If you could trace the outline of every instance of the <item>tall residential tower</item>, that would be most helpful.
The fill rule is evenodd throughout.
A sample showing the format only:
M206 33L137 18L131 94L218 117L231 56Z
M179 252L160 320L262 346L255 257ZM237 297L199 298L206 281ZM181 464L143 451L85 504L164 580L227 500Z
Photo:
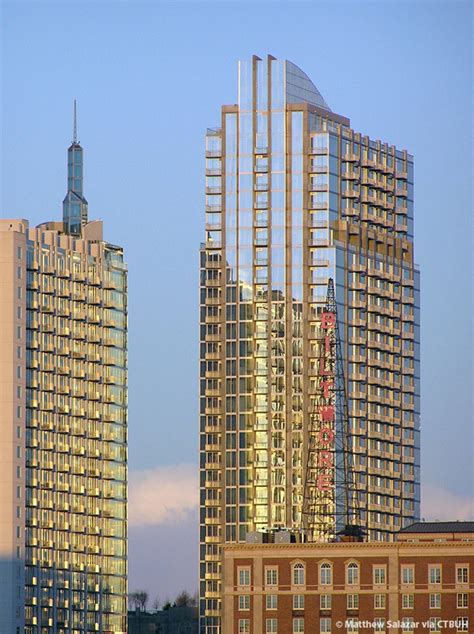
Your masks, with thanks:
M121 248L103 241L101 221L89 222L83 190L83 150L75 137L68 151L68 192L64 203L63 222L48 222L31 229L25 219L0 220L0 410L2 415L0 449L0 631L11 634L47 634L126 633L127 560L126 531L127 503L127 269Z
M330 277L334 282L347 400L351 459L360 514L370 539L385 540L419 516L419 281L413 253L413 157L404 151L351 130L349 119L333 113L311 80L295 64L270 57L240 62L238 104L223 107L220 125L208 131L206 139L206 240L201 249L200 482L200 583L202 632L219 633L221 601L221 544L245 540L247 532L280 527L301 529L309 427L317 402L321 320Z

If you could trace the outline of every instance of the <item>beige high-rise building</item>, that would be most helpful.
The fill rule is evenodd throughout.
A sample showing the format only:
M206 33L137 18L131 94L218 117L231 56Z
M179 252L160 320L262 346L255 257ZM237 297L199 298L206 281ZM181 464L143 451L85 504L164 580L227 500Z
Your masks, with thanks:
M127 269L121 248L104 242L101 221L89 222L82 185L83 150L75 138L68 150L68 192L63 204L63 222L47 222L32 229L24 219L0 220L0 401L1 423L0 458L0 632L7 634L45 634L126 633L127 555Z
M206 141L206 237L201 249L200 466L201 487L200 556L201 633L219 633L221 610L221 548L224 543L243 542L249 532L275 528L304 529L304 504L312 420L320 407L321 316L325 308L330 278L334 284L347 410L337 412L349 456L358 518L371 539L386 540L419 517L419 310L418 273L414 261L413 214L413 157L405 151L352 130L348 118L334 113L306 74L293 63L269 57L239 63L238 104L224 106L218 127L208 130ZM333 502L334 519L328 533L333 537L340 529L343 515ZM334 480L333 501L342 493Z

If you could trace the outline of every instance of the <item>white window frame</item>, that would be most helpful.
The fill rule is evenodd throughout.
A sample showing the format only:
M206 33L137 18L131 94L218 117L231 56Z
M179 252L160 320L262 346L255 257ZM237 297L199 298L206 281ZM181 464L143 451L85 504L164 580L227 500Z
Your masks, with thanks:
M249 634L250 632L250 619L239 619L238 624L238 633L241 634Z
M402 585L413 585L415 580L414 566L412 565L402 565L401 568L401 581ZM408 573L409 580L407 581L403 578L405 577L405 573Z
M248 595L239 595L239 611L249 611L250 609L250 594L246 594Z
M413 609L414 607L414 594L406 593L405 592L402 596L402 608L405 609Z
M241 587L249 587L251 584L251 571L250 567L240 567L237 569L238 581L238 586ZM242 575L244 575L247 574L248 576L248 582L243 581L245 582L242 583Z
M464 593L457 593L456 604L458 609L465 609L469 607L469 596L467 592L462 592Z
M357 594L347 594L347 602L346 600L347 606L347 610L357 610L359 607L359 595Z
M431 564L428 568L428 583L430 586L437 585L435 586L441 585L442 581L442 568L441 564ZM437 580L433 581L432 578L434 572L438 578L438 570L439 572L439 580Z
M278 607L278 596L274 594L267 594L266 597L266 609L269 610L276 610Z
M305 602L305 596L302 594L296 594L294 595L293 596L293 610L304 610Z
M460 565L456 565L456 585L464 585L469 583L469 565L467 564L458 564ZM459 574L465 572L466 572L466 580L459 580Z
M378 634L385 634L386 630L386 619L381 617L376 617L374 620L374 632Z
M346 569L346 585L354 586L358 586L360 582L360 567L358 562L352 561L347 564ZM352 578L355 573L355 579L350 580L350 576Z
M292 626L293 632L293 634L304 634L304 618L300 617L295 617L297 618L293 618Z
M306 568L303 562L295 562L292 567L292 586L304 586L306 581ZM299 580L299 578L302 574L302 581Z
M377 593L375 594L374 595L374 609L385 609L386 607L386 594L384 593ZM383 599L380 601L382 605L377 605L377 603L379 599Z
M276 634L278 631L278 620L275 618L267 618L266 621L265 626L266 630L266 634Z
M468 632L469 620L467 616L456 617L456 631L459 632Z
M276 567L266 567L265 570L265 586L269 587L274 586L278 586L278 568Z
M333 571L332 564L328 562L321 562L319 565L319 584L326 586L332 586ZM329 576L329 581L323 581L323 570L324 572L324 577Z
M402 627L401 626L400 631L404 634L414 634L415 628L415 623L413 617L404 617L401 619L401 623ZM404 627L404 623L408 625L408 627Z
M331 634L332 630L332 622L330 617L321 617L320 620L320 626L319 630L320 634Z
M441 593L430 593L429 598L429 605L430 609L440 609L441 607Z
M323 610L331 610L332 608L332 595L330 594L320 594L320 609Z
M386 581L387 575L386 566L376 565L374 566L373 567L373 585L376 586L384 586L386 585ZM377 580L377 576L381 573L383 580Z

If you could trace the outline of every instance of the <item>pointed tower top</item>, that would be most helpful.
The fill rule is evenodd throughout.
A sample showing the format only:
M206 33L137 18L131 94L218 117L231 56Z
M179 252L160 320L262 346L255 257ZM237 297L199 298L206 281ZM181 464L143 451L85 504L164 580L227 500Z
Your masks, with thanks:
M77 110L76 99L74 99L74 105L73 126L73 138L72 142L73 144L77 144Z
M73 118L73 139L67 151L68 160L67 181L68 184L66 197L63 201L63 220L65 233L76 236L82 235L82 229L88 220L88 205L83 193L83 149L80 145L77 139L77 103L74 99Z

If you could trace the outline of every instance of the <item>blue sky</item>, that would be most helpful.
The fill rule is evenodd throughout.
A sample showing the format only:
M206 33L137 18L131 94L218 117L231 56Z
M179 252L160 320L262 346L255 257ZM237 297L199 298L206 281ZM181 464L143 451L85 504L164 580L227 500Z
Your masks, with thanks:
M106 239L124 246L129 264L130 378L130 468L135 482L155 482L157 491L169 491L170 499L150 494L149 505L163 511L132 523L130 531L130 587L147 586L152 595L172 596L182 587L196 588L197 520L191 503L177 511L170 502L176 497L166 478L175 479L177 468L184 486L195 487L191 465L197 465L198 246L203 236L204 136L206 128L220 125L220 106L237 100L237 60L268 53L294 61L310 76L334 111L349 117L356 130L404 148L415 155L415 209L416 259L422 270L422 474L426 499L423 512L434 517L465 508L473 491L472 372L472 145L471 4L458 2L350 2L173 3L97 2L2 2L2 128L1 217L28 217L33 224L59 216L66 187L66 150L72 135L72 100L78 99L79 138L85 150L85 190L91 217L104 219ZM445 500L445 510L436 507L428 500ZM173 550L180 552L181 562L174 561Z

